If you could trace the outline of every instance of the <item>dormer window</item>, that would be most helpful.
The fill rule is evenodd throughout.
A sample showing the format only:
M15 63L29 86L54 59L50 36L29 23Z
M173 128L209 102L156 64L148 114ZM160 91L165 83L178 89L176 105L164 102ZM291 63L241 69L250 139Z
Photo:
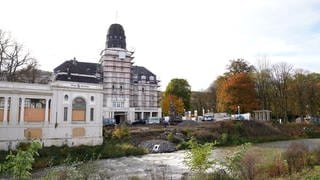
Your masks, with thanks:
M149 79L150 81L154 81L154 76L150 76Z
M144 75L142 75L141 78L142 80L146 80L146 76Z

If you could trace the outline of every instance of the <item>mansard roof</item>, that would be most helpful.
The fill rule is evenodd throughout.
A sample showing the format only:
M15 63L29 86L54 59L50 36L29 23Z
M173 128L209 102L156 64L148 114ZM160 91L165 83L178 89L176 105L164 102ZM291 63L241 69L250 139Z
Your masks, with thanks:
M100 83L102 80L101 65L96 63L82 62L76 61L78 60L72 59L74 60L70 60L66 61L54 69L54 74L56 75L55 80L68 81L78 82L93 83Z
M142 80L141 79L142 76L146 76L146 80L149 81L150 81L150 77L152 76L154 77L153 81L156 81L156 75L154 74L146 68L142 66L132 66L131 71L131 72L133 76L137 76L138 80Z

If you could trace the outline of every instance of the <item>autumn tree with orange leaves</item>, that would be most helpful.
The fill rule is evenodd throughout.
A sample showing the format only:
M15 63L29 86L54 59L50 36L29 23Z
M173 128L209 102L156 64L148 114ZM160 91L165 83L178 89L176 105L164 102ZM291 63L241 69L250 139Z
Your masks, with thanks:
M223 112L236 113L239 105L241 112L250 112L258 108L257 93L256 95L254 80L250 77L250 73L248 70L249 65L247 64L242 72L241 69L237 69L237 71L231 73L227 73L223 76L219 77L216 81L217 104L217 108L218 112ZM235 64L240 60L231 61L231 66ZM246 61L241 60L242 63Z
M173 107L176 114L183 114L184 110L184 106L183 99L179 97L172 95L164 95L163 99L162 100L162 105L161 103L163 114L166 116L170 115L170 105L171 103Z

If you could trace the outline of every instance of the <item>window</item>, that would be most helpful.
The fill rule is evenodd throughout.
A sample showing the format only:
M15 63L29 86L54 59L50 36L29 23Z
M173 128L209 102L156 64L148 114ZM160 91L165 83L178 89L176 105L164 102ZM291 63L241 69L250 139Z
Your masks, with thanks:
M151 81L155 80L154 79L154 76L150 76L149 79Z
M83 98L79 97L78 97L74 99L72 103L72 120L75 121L85 121L86 119L86 102Z
M4 97L0 97L0 109L3 109L4 107L5 100ZM1 117L0 116L0 118L1 118Z
M90 121L94 121L94 108L90 108Z
M122 86L120 86L120 91L122 91Z
M5 99L4 97L0 97L0 113L1 117L0 115L0 121L4 121L3 120L4 116L3 118L4 113L4 109Z
M142 88L142 92L144 92L144 90L146 89Z
M91 102L94 102L94 96L91 96Z
M68 101L68 95L65 95L64 98L65 101Z
M67 121L68 117L68 107L64 107L64 121Z

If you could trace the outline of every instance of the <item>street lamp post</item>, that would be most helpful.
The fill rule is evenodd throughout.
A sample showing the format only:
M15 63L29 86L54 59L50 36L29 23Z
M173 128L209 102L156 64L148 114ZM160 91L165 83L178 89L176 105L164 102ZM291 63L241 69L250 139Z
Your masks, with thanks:
M238 112L238 119L240 119L240 106L239 105L237 106Z

